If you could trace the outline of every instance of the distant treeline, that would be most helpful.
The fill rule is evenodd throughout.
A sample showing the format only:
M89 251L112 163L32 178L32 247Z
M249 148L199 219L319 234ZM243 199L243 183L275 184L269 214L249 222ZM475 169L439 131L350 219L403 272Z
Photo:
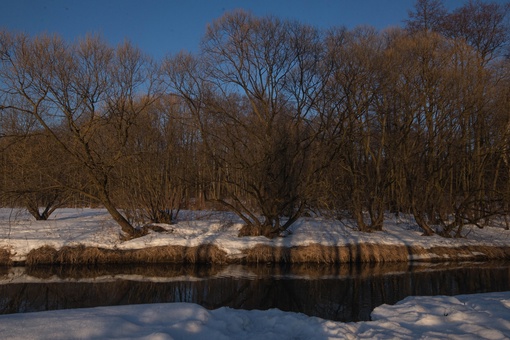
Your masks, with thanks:
M510 4L470 1L449 13L440 0L418 0L404 27L378 31L368 25L349 30L340 26L323 31L302 23L270 17L257 17L241 10L225 14L208 26L197 54L181 52L158 63L128 42L113 48L95 35L70 43L57 36L33 36L1 30L0 34L0 205L25 207L38 219L46 219L56 207L97 204L105 207L126 233L135 236L145 233L139 226L149 222L172 222L180 209L208 208L233 210L247 223L242 234L273 236L288 228L298 217L315 212L355 220L360 231L382 230L385 212L412 214L427 236L434 233L438 224L444 235L459 235L465 223L486 227L494 218L504 219L510 211Z

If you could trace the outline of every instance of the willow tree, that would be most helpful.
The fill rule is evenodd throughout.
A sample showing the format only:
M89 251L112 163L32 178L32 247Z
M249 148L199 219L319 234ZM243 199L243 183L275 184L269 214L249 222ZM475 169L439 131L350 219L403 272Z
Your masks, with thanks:
M388 141L386 128L387 113L376 110L380 80L382 55L384 43L377 31L369 27L360 27L350 31L337 30L332 32L328 38L328 58L333 66L333 72L328 82L323 98L328 105L324 108L329 118L328 128L329 138L337 145L334 160L335 166L330 169L331 189L337 192L332 194L341 202L338 206L347 210L361 231L382 230L388 188L390 179L387 170L386 146ZM364 218L367 212L368 218Z
M393 195L399 192L400 208L412 210L418 224L424 229L426 234L433 234L429 224L441 224L446 235L455 234L460 236L463 224L470 223L482 227L491 217L502 212L501 205L504 195L495 183L504 182L501 176L505 163L501 156L505 139L506 113L501 109L505 102L497 93L504 78L495 66L500 64L509 40L508 16L510 5L472 0L448 13L441 0L418 0L407 22L406 30L390 42L387 52L386 82L388 102L392 102L395 111L393 123L401 137L395 148L403 157L393 165L396 175Z
M115 186L115 193L116 201L120 202L127 212L131 220L141 224L148 222L155 223L174 223L181 208L187 206L196 196L194 188L199 162L195 157L196 151L196 136L192 125L188 126L190 118L185 110L183 112L179 97L173 96L162 96L152 105L139 114L130 133L129 157L125 157L122 164L116 172L119 184Z
M68 161L65 156L54 143L53 139L42 131L33 131L32 133L21 138L7 146L2 152L4 165L3 169L6 180L0 187L0 196L11 205L24 208L37 220L46 220L58 208L63 206L73 198L73 194L61 186L60 182L68 175Z
M120 212L112 198L111 189L116 167L129 152L128 148L131 129L138 114L151 104L157 92L156 81L156 65L137 48L126 42L113 49L96 37L87 37L73 44L68 44L57 36L40 36L32 38L25 35L2 32L0 36L0 81L1 109L16 112L19 116L31 116L71 160L77 178L81 178L81 171L86 175L85 180L70 180L59 185L98 201L105 207L124 232L132 236L140 234Z
M324 75L320 72L323 49L321 34L314 28L294 22L280 20L272 17L258 18L243 11L234 11L209 24L198 57L181 55L168 61L168 75L174 89L187 101L200 129L207 153L217 170L214 180L219 187L209 199L219 202L238 214L252 230L248 233L276 235L290 226L303 212L307 204L307 192L314 177L313 173L319 163L315 162L318 131L314 103L323 86Z
M460 121L460 113L456 108L465 98L460 98L458 94L462 87L462 75L457 65L465 60L463 52L469 53L453 41L431 31L419 31L411 35L401 32L393 36L385 52L386 65L385 78L382 88L386 109L391 111L390 125L392 132L392 144L390 155L393 159L392 168L396 190L392 193L399 208L413 214L417 223L424 231L425 235L432 235L434 232L430 225L436 223L440 215L451 213L451 201L455 196L451 186L453 166L460 161L455 157L459 150L455 146L459 137L457 126Z

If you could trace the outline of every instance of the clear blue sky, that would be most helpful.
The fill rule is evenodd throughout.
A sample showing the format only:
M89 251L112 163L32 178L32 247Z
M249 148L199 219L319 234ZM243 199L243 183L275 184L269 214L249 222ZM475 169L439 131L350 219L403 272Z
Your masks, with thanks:
M349 28L364 24L371 25L379 29L400 25L407 17L407 11L413 7L415 0L236 0L85 0L0 0L0 28L12 31L21 31L34 35L42 32L57 33L71 41L88 33L98 33L111 44L115 45L127 39L158 60L168 53L172 54L182 50L196 51L208 23L221 16L224 12L238 8L243 8L259 16L271 14L284 19L293 19L319 27L345 26ZM464 0L446 0L446 6L451 7L464 3Z

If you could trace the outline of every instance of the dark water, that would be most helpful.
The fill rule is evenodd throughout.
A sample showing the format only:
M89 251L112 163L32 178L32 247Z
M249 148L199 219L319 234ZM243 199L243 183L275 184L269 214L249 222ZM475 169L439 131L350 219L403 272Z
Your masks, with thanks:
M261 309L278 308L285 311L293 311L332 320L351 321L369 320L370 312L380 304L392 304L410 295L451 295L510 290L510 262L418 265L399 264L327 266L321 265L267 266L166 266L66 267L0 268L0 314L101 306L169 302L193 302L210 309L226 306L241 309Z

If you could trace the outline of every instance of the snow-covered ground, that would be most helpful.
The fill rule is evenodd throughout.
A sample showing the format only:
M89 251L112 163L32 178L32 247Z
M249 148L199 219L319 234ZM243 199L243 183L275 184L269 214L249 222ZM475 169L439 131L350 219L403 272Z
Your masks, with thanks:
M379 339L510 339L510 292L505 292L449 297L442 296L432 297L409 297L393 306L385 305L376 308L372 314L372 321L353 323L334 322L297 313L284 312L274 309L266 311L249 311L224 308L209 310L194 304L179 303L123 306L4 315L0 317L0 332L2 339L187 339Z
M115 338L144 339L381 339L510 339L510 291L475 295L423 297L409 297L393 306L383 305L375 309L369 322L341 323L278 310L258 311L237 310L226 308L207 310L195 304L176 303L106 307L4 315L0 316L0 338L5 339L95 339ZM411 219L389 217L382 232L367 234L357 232L347 223L319 218L304 218L295 223L286 237L271 240L261 237L237 238L241 222L231 215L223 213L184 212L179 223L165 227L169 232L151 233L144 237L124 242L120 241L118 227L103 209L59 209L46 221L36 221L23 211L0 209L0 248L9 249L17 261L23 261L29 251L46 245L54 247L81 245L113 249L135 249L164 245L195 246L208 243L216 245L230 256L239 256L243 250L258 244L289 246L316 244L341 246L349 244L368 243L430 247L440 246L479 245L510 246L510 232L501 228L487 228L465 227L465 239L446 239L438 236L423 237Z
M222 212L199 212L183 211L179 216L179 222L170 226L163 226L169 232L157 233L153 232L143 237L123 242L119 239L119 228L104 209L59 209L46 221L36 221L27 213L22 210L15 210L0 208L0 248L9 249L14 256L13 261L23 261L31 250L47 245L58 249L64 246L82 245L110 249L139 249L147 247L168 245L197 246L204 244L215 244L230 257L235 258L241 255L244 250L260 244L286 247L316 244L335 246L364 243L391 245L420 246L426 248L471 245L510 246L510 232L501 227L493 227L481 229L474 226L465 226L463 239L447 239L439 236L425 237L411 218L389 216L385 222L384 231L373 233L362 233L355 230L352 225L343 221L331 220L323 218L302 218L292 225L287 236L270 240L264 237L236 237L242 225L241 221L233 215Z

